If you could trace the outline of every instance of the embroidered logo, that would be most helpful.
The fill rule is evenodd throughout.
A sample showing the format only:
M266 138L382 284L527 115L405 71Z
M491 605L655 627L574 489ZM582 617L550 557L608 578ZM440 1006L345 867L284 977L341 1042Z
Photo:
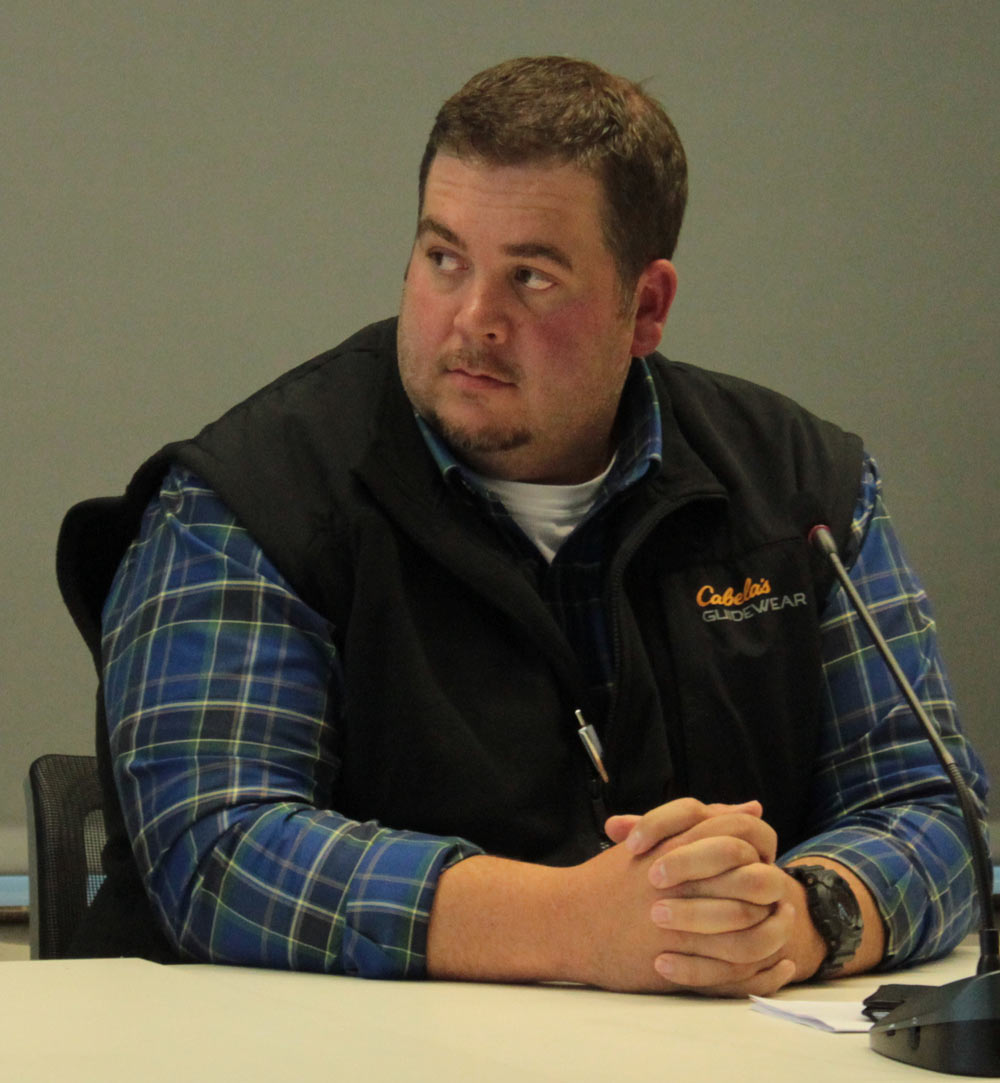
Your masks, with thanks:
M747 577L741 588L727 587L720 590L708 582L700 587L695 596L696 604L703 610L702 619L707 622L726 620L737 622L748 620L767 613L779 611L789 607L797 608L808 604L805 593L775 594L767 577L754 581Z

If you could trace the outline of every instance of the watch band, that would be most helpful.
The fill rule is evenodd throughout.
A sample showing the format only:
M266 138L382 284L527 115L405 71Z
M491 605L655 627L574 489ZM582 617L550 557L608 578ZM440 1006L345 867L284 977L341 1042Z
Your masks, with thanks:
M863 931L863 921L858 901L844 878L832 869L817 865L795 865L785 867L785 871L804 885L810 918L827 946L827 955L814 976L820 980L833 976L854 956L861 942Z

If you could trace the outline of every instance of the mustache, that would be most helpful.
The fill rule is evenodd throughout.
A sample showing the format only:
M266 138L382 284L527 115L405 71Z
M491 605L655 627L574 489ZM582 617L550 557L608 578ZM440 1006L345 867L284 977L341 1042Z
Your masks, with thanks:
M448 371L462 370L472 375L489 377L507 383L519 383L522 375L521 367L515 362L499 358L486 350L457 350L440 358L444 367Z

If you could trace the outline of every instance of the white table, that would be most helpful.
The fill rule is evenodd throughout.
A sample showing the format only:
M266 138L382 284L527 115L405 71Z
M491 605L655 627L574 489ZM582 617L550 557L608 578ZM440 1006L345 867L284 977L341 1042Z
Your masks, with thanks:
M828 1034L760 1015L745 1001L615 994L577 987L388 982L214 966L158 966L138 959L9 962L0 964L0 1072L5 1080L80 1083L186 1083L340 1081L467 1081L471 1083L551 1081L626 1083L637 1081L768 1083L864 1083L881 1080L932 1080L932 1074L883 1058L869 1049L867 1034ZM940 984L974 972L977 948L969 941L947 960L900 974L895 980ZM788 999L862 999L883 980L871 975L821 985L792 987L779 995Z

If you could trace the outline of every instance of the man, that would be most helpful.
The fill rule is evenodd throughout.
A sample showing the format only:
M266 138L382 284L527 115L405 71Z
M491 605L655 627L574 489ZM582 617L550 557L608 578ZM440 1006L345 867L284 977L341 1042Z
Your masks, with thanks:
M79 940L79 950L395 976L581 981L613 989L767 994L792 981L898 964L950 950L974 918L967 842L946 781L823 566L810 552L793 508L803 492L816 499L953 752L983 798L983 772L958 730L923 595L903 560L860 441L769 391L655 355L677 286L672 257L687 192L683 148L663 110L638 87L578 60L516 59L475 76L439 113L421 166L419 218L398 320L375 325L267 387L191 440L167 446L140 469L123 499L83 504L68 515L59 549L62 588L104 674L97 741L110 810L109 875Z

